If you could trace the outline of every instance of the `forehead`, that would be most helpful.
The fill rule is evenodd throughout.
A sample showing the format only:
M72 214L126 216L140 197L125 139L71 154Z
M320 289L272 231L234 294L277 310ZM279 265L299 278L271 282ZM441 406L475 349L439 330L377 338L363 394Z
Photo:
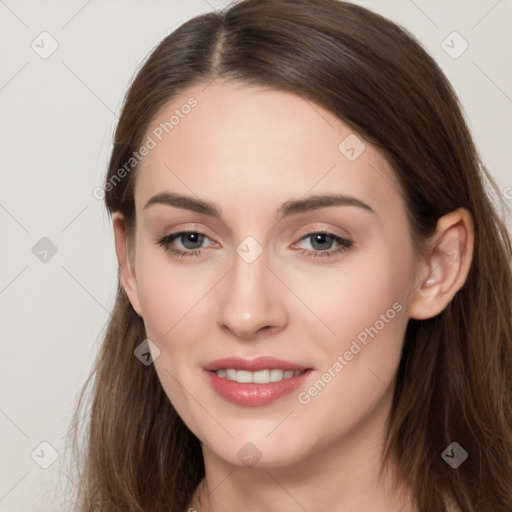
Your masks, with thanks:
M342 193L362 198L378 211L402 207L399 185L390 166L377 150L331 112L312 102L297 95L272 89L231 82L215 82L189 88L168 102L157 114L146 130L145 142L152 147L137 168L136 204L139 209L153 195L164 191L186 193L217 202L228 208L231 203L238 202L246 207L257 201L262 206L279 205L292 197L302 197L307 194Z

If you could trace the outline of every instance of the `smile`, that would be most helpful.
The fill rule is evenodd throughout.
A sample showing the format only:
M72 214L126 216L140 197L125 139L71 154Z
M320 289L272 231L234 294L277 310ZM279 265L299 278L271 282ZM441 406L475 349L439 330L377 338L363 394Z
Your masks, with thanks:
M301 386L313 371L310 367L268 356L261 356L254 359L249 359L237 357L230 357L217 360L210 363L204 367L204 373L208 382L217 395L231 403L247 407L257 407L264 406L276 401Z

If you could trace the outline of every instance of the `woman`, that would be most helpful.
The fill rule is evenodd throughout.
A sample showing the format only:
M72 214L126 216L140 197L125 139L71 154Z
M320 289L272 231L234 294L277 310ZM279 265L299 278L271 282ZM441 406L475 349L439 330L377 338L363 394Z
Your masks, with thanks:
M512 511L512 361L510 237L486 190L486 181L493 183L478 155L455 94L441 70L410 34L390 21L359 6L334 0L243 0L224 12L194 17L163 40L139 70L124 101L105 184L105 204L112 215L119 269L119 290L95 370L89 431L76 509L82 511L291 510L324 511Z

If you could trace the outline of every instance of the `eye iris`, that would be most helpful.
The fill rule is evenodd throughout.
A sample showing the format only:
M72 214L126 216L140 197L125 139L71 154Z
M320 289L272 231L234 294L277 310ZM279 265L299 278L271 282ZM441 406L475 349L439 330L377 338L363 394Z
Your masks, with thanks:
M199 248L202 244L204 237L205 236L198 233L184 233L180 235L180 240L184 247L188 249L195 249ZM187 245L192 243L192 246ZM197 244L197 248L195 245L193 244Z
M312 235L312 241L313 239L312 247L319 250L331 248L333 241L332 237L326 234L319 233L317 234ZM331 243L329 244L327 239L327 243L328 247L322 246L323 245L317 246L319 245L315 246L317 244L325 244L327 238L328 240L329 238Z

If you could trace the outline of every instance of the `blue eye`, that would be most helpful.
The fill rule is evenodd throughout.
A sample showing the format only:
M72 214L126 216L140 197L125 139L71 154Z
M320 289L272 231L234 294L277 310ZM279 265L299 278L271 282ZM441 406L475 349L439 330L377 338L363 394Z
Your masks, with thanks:
M305 240L309 239L314 250L303 249L299 251L302 253L306 253L309 258L319 258L332 257L349 249L353 245L352 241L343 238L328 232L319 231L317 232L310 233L300 239ZM338 244L337 248L331 249L334 243Z
M209 238L204 233L193 231L183 231L167 235L156 242L172 254L180 258L192 256L201 256L204 241ZM353 242L328 232L319 231L310 233L301 238L301 240L310 240L312 249L299 249L299 252L304 253L310 258L320 258L333 257L349 249L353 244ZM175 248L174 243L178 241L184 249ZM334 244L339 246L333 249Z
M201 252L200 249L206 237L204 233L193 231L184 231L168 235L159 240L158 244L162 246L167 250L173 254L181 257L188 256L193 256L197 255ZM182 250L178 249L172 245L175 240L178 240L186 250Z

